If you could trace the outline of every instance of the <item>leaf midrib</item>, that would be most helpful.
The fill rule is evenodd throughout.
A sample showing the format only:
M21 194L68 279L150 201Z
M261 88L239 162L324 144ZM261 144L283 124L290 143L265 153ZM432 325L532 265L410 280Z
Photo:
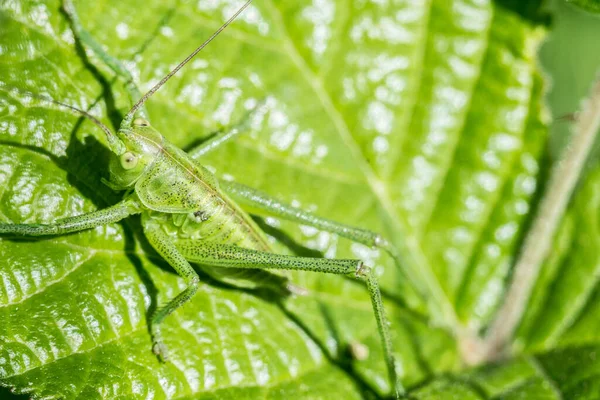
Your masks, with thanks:
M385 183L378 178L373 170L365 161L361 151L351 134L339 110L336 109L330 96L325 89L323 81L314 76L300 55L290 39L286 31L282 29L282 32L286 32L284 46L293 63L297 67L301 74L315 92L326 113L332 121L338 133L357 163L376 198L383 207L387 214L394 221L394 228L398 228L402 226L399 216L394 212L392 203L386 190ZM416 242L410 241L413 256L422 261L418 264L432 274L432 279L439 287L439 283L433 274L429 265L426 261L421 248ZM278 11L277 26L282 27L281 15ZM139 330L132 330L129 334L120 336L113 340L118 340L123 337L133 334ZM86 350L86 352L92 352L96 347ZM68 356L80 354L81 353L73 352ZM449 309L453 311L453 307L448 303ZM112 340L99 345L100 346L112 342ZM55 41L59 42L58 38L53 38Z
M336 109L330 95L326 90L321 77L312 73L291 39L283 21L281 13L271 0L267 0L267 5L271 9L275 27L281 32L285 51L274 49L287 55L316 94L325 112L329 117L335 127L338 134L349 150L352 157L362 172L365 180L380 205L392 222L391 226L395 237L399 237L406 245L409 257L405 254L404 260L413 275L419 276L423 279L431 295L437 302L436 306L440 308L439 319L442 324L452 332L456 332L459 326L453 305L443 290L439 281L417 240L405 234L406 230L399 216L394 210L393 203L388 194L384 182L379 179L373 169L365 160L358 144L352 136L339 110ZM17 19L21 23L41 33L48 34ZM256 45L258 41L249 41L245 39L246 43ZM51 37L55 42L62 43L58 37ZM272 46L268 46L270 50L274 50ZM261 43L261 47L265 44Z
M311 71L291 39L285 27L281 13L274 4L272 0L265 0L271 8L275 26L282 32L283 44L287 54L300 73L316 94L325 112L331 120L342 140L346 145L352 157L363 174L365 181L392 222L391 226L397 236L406 243L406 247L409 251L410 261L408 267L415 276L419 270L430 294L437 302L436 306L441 309L438 317L444 326L452 332L456 332L459 327L458 321L452 304L443 289L418 242L404 233L406 229L399 216L395 211L391 200L385 187L385 183L378 178L374 170L365 160L358 144L352 136L339 110L336 109L329 94L326 90L322 79Z

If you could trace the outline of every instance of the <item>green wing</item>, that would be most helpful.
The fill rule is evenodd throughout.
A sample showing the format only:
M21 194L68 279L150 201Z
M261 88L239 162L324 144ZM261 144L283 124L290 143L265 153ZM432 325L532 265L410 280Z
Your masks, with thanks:
M170 213L178 213L194 211L200 209L215 196L221 195L215 178L209 171L189 160L186 154L173 146L167 146L158 156L154 163L138 181L135 186L136 193L145 206L156 211Z

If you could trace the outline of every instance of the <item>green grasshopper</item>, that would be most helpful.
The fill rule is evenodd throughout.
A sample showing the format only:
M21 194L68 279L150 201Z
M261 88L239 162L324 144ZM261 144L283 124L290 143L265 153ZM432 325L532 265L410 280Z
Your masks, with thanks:
M123 200L108 208L82 215L58 220L51 224L0 224L0 233L30 236L42 236L66 234L116 222L140 213L144 233L149 243L185 281L187 287L151 316L152 351L164 362L169 357L161 336L161 323L172 313L193 297L200 284L200 278L190 263L200 263L209 275L228 282L238 282L255 287L268 287L286 295L302 292L285 277L273 273L268 270L301 270L350 276L366 282L385 355L388 374L398 398L404 391L397 374L388 325L377 279L372 269L356 259L330 259L288 256L275 253L265 234L241 207L246 206L278 217L328 231L362 244L386 250L398 263L399 258L393 247L377 233L328 220L283 203L257 190L229 181L220 181L195 159L243 131L243 123L236 128L220 134L187 153L167 141L149 122L144 105L146 101L249 6L249 0L209 38L141 97L130 73L120 61L108 55L83 27L70 0L63 0L63 7L76 39L89 48L119 76L125 80L130 96L139 99L125 116L116 134L88 113L54 100L49 101L70 109L91 120L104 131L112 154L107 185L117 191L126 191Z

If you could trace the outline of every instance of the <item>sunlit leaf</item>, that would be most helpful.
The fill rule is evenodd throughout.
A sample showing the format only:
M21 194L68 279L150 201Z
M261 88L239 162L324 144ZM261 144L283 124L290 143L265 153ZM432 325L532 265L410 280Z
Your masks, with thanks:
M486 0L366 2L333 1L279 2L257 0L243 15L147 103L152 123L173 143L188 150L218 129L237 123L258 101L267 100L268 114L255 120L251 131L207 155L201 162L218 175L246 183L317 214L383 233L399 248L405 261L403 270L427 292L425 301L384 254L325 232L271 218L258 220L283 252L363 259L380 272L403 381L409 389L460 366L454 336L464 325L475 330L486 325L501 300L506 279L520 243L539 180L542 153L547 139L547 118L541 103L544 86L535 58L545 29L514 11ZM0 240L0 384L35 397L96 398L361 398L366 392L384 396L390 388L368 295L361 285L343 278L306 273L292 275L295 283L310 290L309 296L277 302L272 296L226 287L202 275L204 282L195 298L166 321L163 335L172 355L169 363L161 365L151 351L147 314L183 289L183 281L148 247L135 217L128 221L77 234L35 241ZM130 104L124 85L95 55L79 52L57 1L6 1L0 12L0 217L3 222L48 222L115 204L119 197L102 184L108 153L101 130L56 106L27 98L26 89L89 110L113 127ZM132 2L76 2L82 23L110 54L124 61L143 90L147 90L240 6L238 1ZM348 348L357 342L370 349L365 360L352 360Z

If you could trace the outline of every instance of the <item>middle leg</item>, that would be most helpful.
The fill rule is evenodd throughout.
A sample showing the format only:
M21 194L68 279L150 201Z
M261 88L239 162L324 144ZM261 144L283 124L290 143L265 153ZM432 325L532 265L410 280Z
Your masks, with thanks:
M211 151L225 143L230 141L235 138L240 134L245 132L250 129L251 121L254 116L259 112L265 112L266 105L264 100L258 102L258 104L253 108L247 111L246 113L239 122L225 130L218 131L210 138L187 152L192 159L197 160L207 153Z

